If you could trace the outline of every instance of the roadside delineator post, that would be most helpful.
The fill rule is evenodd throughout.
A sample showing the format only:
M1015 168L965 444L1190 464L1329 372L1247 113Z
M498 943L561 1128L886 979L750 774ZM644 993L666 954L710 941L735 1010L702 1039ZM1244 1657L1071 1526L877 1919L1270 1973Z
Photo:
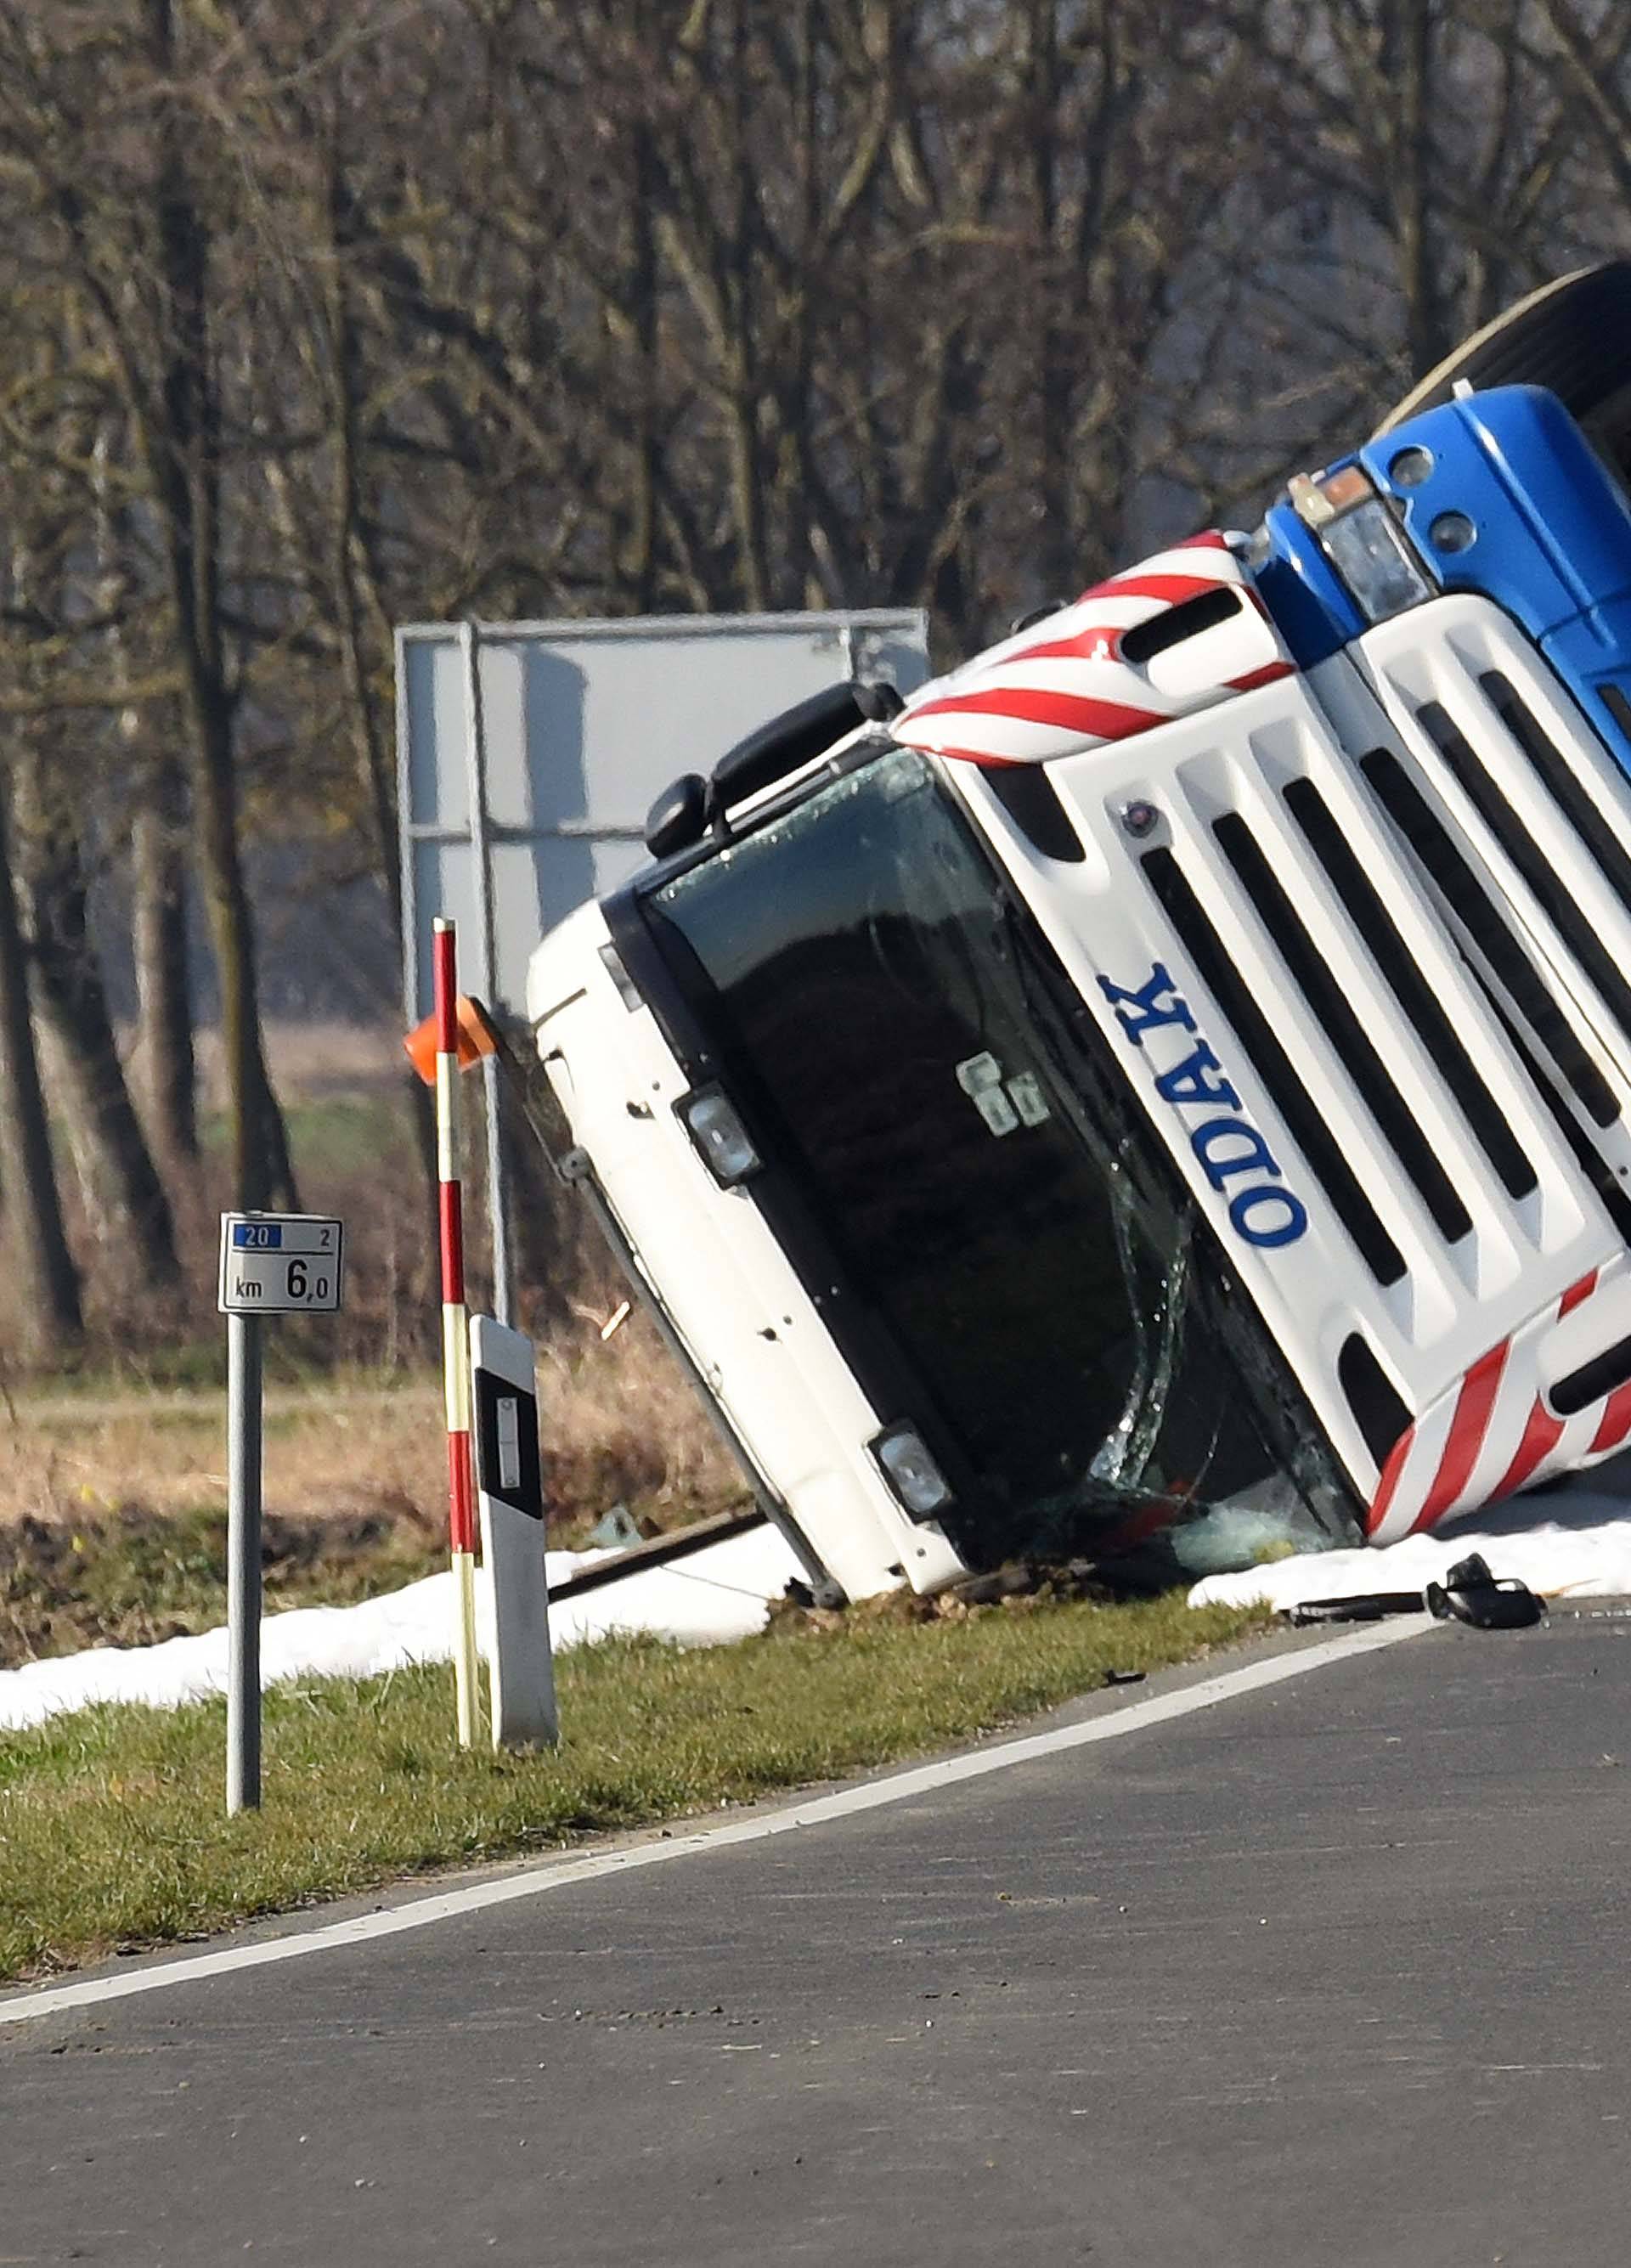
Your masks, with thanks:
M493 1748L531 1749L557 1744L559 1734L550 1641L535 1351L530 1339L490 1317L469 1317L472 1393L472 1437L484 1564L491 1592L491 1625L488 1690Z
M461 1749L475 1746L478 1705L478 1675L475 1592L476 1528L470 1441L469 1332L463 1263L462 1195L457 1164L455 1096L461 1055L457 1001L455 926L452 919L438 917L433 924L433 1012L436 1044L434 1074L443 1351L449 1483L449 1539L454 1594L454 1653L457 1735Z

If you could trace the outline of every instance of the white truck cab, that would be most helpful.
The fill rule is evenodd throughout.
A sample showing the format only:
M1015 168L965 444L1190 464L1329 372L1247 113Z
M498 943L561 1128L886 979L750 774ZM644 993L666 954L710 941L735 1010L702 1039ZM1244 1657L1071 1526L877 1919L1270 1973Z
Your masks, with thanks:
M1556 398L1519 387L1431 407L1291 493L1255 536L1192 538L1037 622L902 704L883 688L835 687L675 789L652 814L649 869L544 939L530 968L528 1013L573 1143L563 1170L581 1183L813 1579L853 1598L903 1583L925 1590L1015 1556L1166 1555L1177 1572L1243 1563L1265 1548L1390 1539L1620 1448L1631 1421L1631 508Z

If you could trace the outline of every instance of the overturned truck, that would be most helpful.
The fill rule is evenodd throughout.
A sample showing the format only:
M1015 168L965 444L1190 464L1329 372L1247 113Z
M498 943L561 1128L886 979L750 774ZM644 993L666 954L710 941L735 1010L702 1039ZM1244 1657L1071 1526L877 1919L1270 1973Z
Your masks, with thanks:
M1564 279L1473 342L1362 449L1291 487L1253 535L1199 534L1052 611L902 704L888 686L844 685L789 713L659 801L646 872L549 936L531 964L528 1012L573 1144L560 1167L587 1196L816 1585L855 1597L904 1583L926 1590L1014 1556L1162 1555L1177 1572L1240 1564L1270 1546L1386 1541L1606 1455L1631 1439L1631 534L1620 398L1631 367L1631 280L1619 266Z

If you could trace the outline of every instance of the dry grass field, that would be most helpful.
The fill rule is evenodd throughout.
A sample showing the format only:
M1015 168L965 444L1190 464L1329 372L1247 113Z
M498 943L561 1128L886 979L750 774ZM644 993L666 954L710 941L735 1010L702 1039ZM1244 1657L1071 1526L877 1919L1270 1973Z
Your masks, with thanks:
M214 1262L224 1186L216 1074L205 1049L202 1160L171 1183L187 1281L163 1300L119 1279L70 1195L70 1229L87 1278L89 1329L85 1346L49 1371L22 1366L0 1309L0 1664L109 1638L136 1643L219 1622L224 1611L225 1462L224 1330L214 1308ZM286 1318L268 1328L265 1452L268 1597L275 1603L350 1599L425 1572L445 1555L446 1454L439 1369L439 1293L426 1187L415 1145L405 1070L395 1033L321 1025L275 1029L270 1038L305 1205L347 1222L347 1306L338 1318ZM516 1143L520 1321L538 1343L543 1459L553 1543L576 1545L605 1512L621 1503L649 1533L742 1502L742 1482L693 1394L643 1316L632 1314L603 1336L624 1297L609 1259L523 1132ZM486 1295L478 1086L466 1082L471 1292L479 1306Z
M0 1666L96 1642L144 1643L211 1626L224 1619L225 1567L225 1401L219 1388L41 1380L11 1389L9 1422L0 1428ZM441 1388L434 1374L410 1371L385 1382L378 1373L336 1373L271 1388L265 1420L265 1574L269 1605L345 1602L409 1581L445 1564L446 1467ZM540 1355L542 1425L551 1544L579 1545L596 1520L620 1503L648 1533L679 1525L745 1501L743 1484L695 1398L644 1319L634 1316L605 1344L593 1328L547 1343Z
M607 1345L594 1330L558 1335L539 1349L539 1376L545 1474L563 1543L618 1501L660 1528L722 1508L740 1492L740 1479L702 1410L644 1318L632 1315ZM67 1384L49 1379L20 1382L11 1390L0 1439L0 1531L26 1514L61 1524L134 1509L169 1514L221 1503L225 1487L225 1395L216 1384L141 1386L95 1376ZM268 1385L265 1421L265 1501L269 1510L312 1520L403 1510L438 1513L446 1503L446 1471L441 1384L437 1373L417 1366L394 1373L340 1372Z

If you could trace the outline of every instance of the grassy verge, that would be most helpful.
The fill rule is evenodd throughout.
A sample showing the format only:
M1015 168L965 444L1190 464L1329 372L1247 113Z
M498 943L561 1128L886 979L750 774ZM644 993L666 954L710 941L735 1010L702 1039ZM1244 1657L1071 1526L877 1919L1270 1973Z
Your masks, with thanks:
M0 1977L35 1975L119 1948L187 1937L253 1915L363 1889L420 1868L565 1845L592 1831L643 1825L924 1752L1095 1689L1114 1669L1149 1669L1207 1653L1262 1620L1252 1613L1191 1610L1177 1595L1125 1605L1016 1602L952 1620L774 1633L732 1646L686 1653L653 1641L614 1641L569 1653L559 1665L565 1744L553 1757L461 1756L453 1744L448 1673L427 1668L367 1683L329 1682L277 1689L267 1696L265 1810L229 1822L221 1813L225 1705L88 1710L0 1740Z

